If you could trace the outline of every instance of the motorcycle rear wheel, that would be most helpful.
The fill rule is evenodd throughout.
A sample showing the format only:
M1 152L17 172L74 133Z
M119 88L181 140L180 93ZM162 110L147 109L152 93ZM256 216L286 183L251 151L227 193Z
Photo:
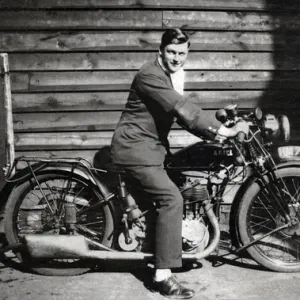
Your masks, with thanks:
M261 265L268 269L279 272L300 272L300 168L284 168L276 171L278 180L275 182L267 179L267 184L263 186L257 182L254 182L245 193L241 200L238 212L238 229L240 238L242 245L246 245L254 240L264 236L262 239L246 249L252 258ZM294 225L276 232L270 232L284 225L285 221L279 208L275 203L273 198L267 189L268 184L279 198L281 189L281 196L288 205L289 211L289 215L294 221Z
M9 197L5 207L4 221L5 235L9 245L17 244L25 234L67 234L63 225L64 212L62 208L62 198L67 199L68 202L72 202L76 205L77 223L92 231L98 235L90 235L87 231L78 233L105 245L110 247L113 239L114 226L111 208L108 204L99 206L88 213L79 214L81 210L100 201L102 197L91 183L83 178L73 174L70 180L70 174L62 171L58 172L53 171L45 174L41 174L37 175L37 181L32 178L15 187ZM49 259L42 261L31 260L27 253L21 251L15 253L17 257L25 267L30 269L34 272L42 275L55 276L72 276L82 274L88 272L92 267L85 261L78 259ZM59 213L61 217L59 227L55 221L54 215Z

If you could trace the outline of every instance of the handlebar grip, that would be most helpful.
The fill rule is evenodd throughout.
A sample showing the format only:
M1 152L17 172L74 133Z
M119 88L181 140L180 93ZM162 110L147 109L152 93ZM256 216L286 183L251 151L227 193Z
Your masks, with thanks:
M219 109L218 111L217 109L215 116L218 121L222 123L225 123L226 122L228 118L227 113L225 109Z

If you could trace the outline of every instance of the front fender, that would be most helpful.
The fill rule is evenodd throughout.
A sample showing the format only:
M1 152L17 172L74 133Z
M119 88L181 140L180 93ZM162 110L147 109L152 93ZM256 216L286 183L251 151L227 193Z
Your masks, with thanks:
M235 196L232 202L230 213L230 219L229 223L230 227L230 231L234 245L239 247L239 239L237 230L236 225L236 218L238 214L238 210L240 202L240 199L244 198L243 197L243 196L250 187L257 179L254 175L250 175L241 186L235 195ZM290 168L300 168L300 161L298 160L292 160L290 161L281 162L277 164L276 165L277 169Z
M256 178L254 175L250 175L242 184L235 196L232 203L232 206L236 205L242 197L248 188L255 182ZM296 160L291 160L293 161L287 161L276 164L277 169L290 168L300 168L300 161Z

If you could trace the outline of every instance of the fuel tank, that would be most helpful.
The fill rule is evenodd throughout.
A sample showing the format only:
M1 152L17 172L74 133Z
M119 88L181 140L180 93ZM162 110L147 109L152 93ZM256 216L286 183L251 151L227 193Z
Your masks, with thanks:
M167 169L210 169L216 167L221 164L226 166L230 165L234 162L237 155L237 151L233 145L216 143L212 142L211 143L205 142L198 142L188 146L174 153L166 158L165 165Z

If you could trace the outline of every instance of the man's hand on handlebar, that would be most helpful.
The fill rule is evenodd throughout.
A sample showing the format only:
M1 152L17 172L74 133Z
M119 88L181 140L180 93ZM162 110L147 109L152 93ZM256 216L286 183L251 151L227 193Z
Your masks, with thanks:
M249 132L249 126L247 122L243 120L239 120L236 124L231 127L226 127L226 126L222 124L218 130L216 135L215 140L220 142L228 138L236 137L240 131L241 132L243 133L247 136Z

